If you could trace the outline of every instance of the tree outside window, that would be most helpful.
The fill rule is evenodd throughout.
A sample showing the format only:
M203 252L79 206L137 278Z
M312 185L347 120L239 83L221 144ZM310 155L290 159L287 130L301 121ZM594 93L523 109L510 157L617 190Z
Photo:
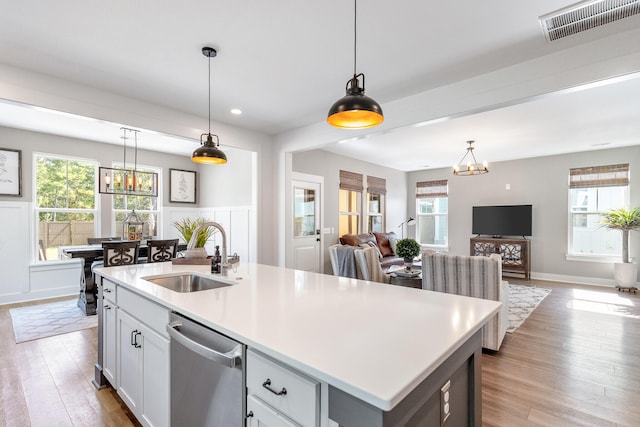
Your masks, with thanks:
M37 237L41 251L40 259L58 259L58 246L87 244L87 237L95 237L97 210L96 173L98 165L96 161L41 154L36 154L35 210L38 224L37 229Z

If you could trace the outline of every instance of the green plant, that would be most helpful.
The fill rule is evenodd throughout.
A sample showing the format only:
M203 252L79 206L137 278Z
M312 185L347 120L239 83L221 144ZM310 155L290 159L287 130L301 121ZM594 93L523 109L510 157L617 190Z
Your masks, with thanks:
M640 206L632 209L620 208L610 210L602 214L602 218L600 224L606 228L614 230L618 230L622 231L622 263L629 263L629 231L640 229Z
M182 220L173 222L172 225L177 229L184 241L188 244L195 230L205 222L210 222L210 219L200 218L194 219L184 218ZM204 227L198 234L195 246L196 248L203 247L207 241L207 240L218 230L212 227Z
M419 255L421 247L416 240L409 238L404 238L406 239L401 239L397 241L396 246L396 254L400 257L407 259L408 258L413 258Z

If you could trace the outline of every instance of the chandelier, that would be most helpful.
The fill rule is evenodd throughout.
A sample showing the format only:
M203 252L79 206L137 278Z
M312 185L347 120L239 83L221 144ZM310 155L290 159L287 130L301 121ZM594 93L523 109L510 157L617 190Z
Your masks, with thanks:
M468 146L464 155L461 160L457 164L453 166L453 175L466 176L484 174L489 172L488 165L486 161L481 164L478 163L473 152L474 148L473 146L474 140L469 140L471 141L467 141ZM466 166L463 162L470 154L470 157L467 161Z
M123 135L123 161L122 168L99 167L99 193L106 194L144 196L158 197L158 177L157 173L137 170L137 138L138 130L122 127ZM128 133L134 133L134 161L133 168L127 167L127 147Z

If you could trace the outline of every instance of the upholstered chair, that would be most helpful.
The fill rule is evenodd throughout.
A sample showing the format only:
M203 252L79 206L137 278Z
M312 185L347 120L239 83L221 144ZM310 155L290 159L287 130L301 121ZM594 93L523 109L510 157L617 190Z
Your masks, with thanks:
M363 280L373 281L383 283L390 283L390 275L384 273L380 263L379 253L373 246L361 249L356 249L354 252L357 270Z
M147 243L148 248L147 261L149 263L170 261L172 259L176 257L177 250L179 239L169 239L167 240L148 240Z
M505 335L508 324L508 303L509 299L508 282L502 280L502 266L500 254L493 254L489 257L479 256L467 256L453 255L429 252L422 255L422 287L426 290L434 291L486 299L501 302L502 306L499 312L484 325L482 335L482 344L484 348L497 351L500 347Z

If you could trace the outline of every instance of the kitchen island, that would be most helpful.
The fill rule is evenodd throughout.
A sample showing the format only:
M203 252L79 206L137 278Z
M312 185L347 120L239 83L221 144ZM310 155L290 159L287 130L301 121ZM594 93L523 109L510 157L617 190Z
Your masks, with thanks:
M489 318L497 313L501 304L497 302L256 264L242 264L225 275L215 277L232 284L222 288L190 293L175 292L147 281L144 277L192 271L211 277L208 266L174 265L168 262L96 269L101 294L105 283L113 284L169 310L177 312L236 340L278 362L317 381L320 385L318 425L404 425L440 417L445 391L440 390L448 384L451 391L445 399L451 399L451 418L465 419L467 425L481 425L480 367L481 349L480 329ZM100 355L96 370L96 385L104 384ZM168 323L168 316L154 321ZM101 340L99 354L104 351Z

